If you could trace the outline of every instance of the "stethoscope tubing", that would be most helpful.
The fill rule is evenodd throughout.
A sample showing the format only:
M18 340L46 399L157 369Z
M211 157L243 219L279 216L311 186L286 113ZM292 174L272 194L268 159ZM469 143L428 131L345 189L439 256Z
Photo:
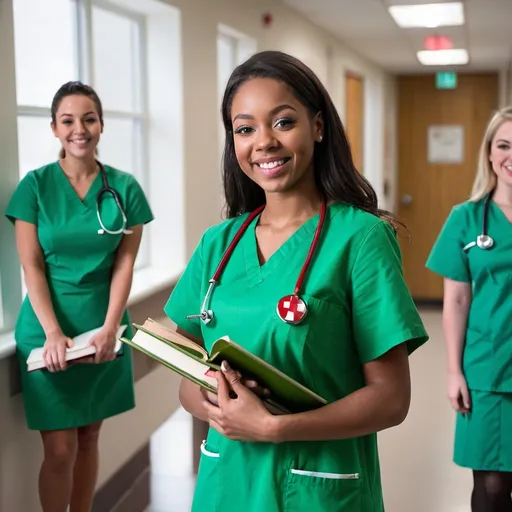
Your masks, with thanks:
M206 308L208 308L213 290L220 278L232 254L240 239L257 215L261 213L265 207L265 203L251 213L243 223L228 246L219 263L212 277L209 281L209 285L202 304L200 313L197 315L191 315L187 316L188 319L199 318L206 324L213 318L213 311ZM293 295L298 296L315 250L318 244L319 237L325 220L326 208L326 203L324 199L321 205L319 221L313 240L311 244L305 261L302 267L294 289Z
M97 206L96 210L98 221L101 227L97 233L101 235L105 233L112 235L125 234L131 234L134 232L127 229L127 218L120 199L119 195L116 190L110 187L108 181L106 172L102 163L97 160L95 161L99 167L102 180L102 188L99 192L96 199ZM122 221L123 223L121 228L117 230L110 230L105 227L102 221L100 213L100 208L102 199L105 194L109 194L113 197L117 207L122 217Z
M475 246L483 250L487 250L494 246L494 242L493 238L488 235L488 219L490 204L492 194L492 190L486 198L484 204L483 208L482 223L481 234L477 237L476 241L472 241L463 247L463 251L467 251L471 248Z

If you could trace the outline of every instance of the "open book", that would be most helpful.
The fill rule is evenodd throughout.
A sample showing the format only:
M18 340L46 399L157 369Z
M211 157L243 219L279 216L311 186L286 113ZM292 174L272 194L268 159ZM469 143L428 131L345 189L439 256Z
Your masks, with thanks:
M73 347L66 349L66 362L79 362L79 360L93 356L96 352L96 346L87 346L88 342L102 329L100 327L81 334L73 338ZM43 347L32 349L27 361L27 372L45 369L46 367L42 356L43 352ZM125 331L127 326L123 325L118 330L116 334L116 343L114 351L118 355L122 345L119 339Z
M121 341L130 345L174 371L213 393L217 393L217 381L212 371L219 371L221 362L225 359L232 368L239 371L245 379L253 379L261 386L270 390L271 396L261 399L267 403L267 408L275 413L300 412L317 408L326 404L326 400L234 342L227 337L223 337L214 342L210 354L202 347L177 332L149 319L142 325L133 324L136 330L133 339L121 338Z

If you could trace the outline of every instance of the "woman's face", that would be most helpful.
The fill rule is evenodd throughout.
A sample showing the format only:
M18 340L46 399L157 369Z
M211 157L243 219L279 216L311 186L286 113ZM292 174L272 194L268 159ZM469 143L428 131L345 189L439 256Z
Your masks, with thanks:
M313 166L314 143L321 141L323 124L320 114L313 116L294 96L289 88L280 81L264 78L255 78L247 81L239 88L232 102L231 116L236 157L243 172L267 193L284 192L290 191L299 185L314 186Z
M54 134L60 141L66 153L66 157L70 155L77 159L85 159L94 158L96 150L103 128L96 106L93 100L86 96L77 94L67 96L63 98L57 110L55 123L51 125Z
M507 186L512 186L512 121L505 121L498 129L491 143L489 158L493 169L497 176L498 184L501 183Z

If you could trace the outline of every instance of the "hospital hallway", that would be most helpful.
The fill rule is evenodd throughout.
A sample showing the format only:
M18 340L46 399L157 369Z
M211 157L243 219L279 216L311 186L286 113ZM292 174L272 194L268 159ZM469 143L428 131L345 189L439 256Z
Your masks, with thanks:
M412 400L405 422L378 434L385 512L471 512L472 472L453 463L456 414L447 399L447 367L441 308L445 293L443 276L471 285L471 300L479 294L464 336L467 380L487 399L507 402L507 397L483 390L512 390L512 329L507 330L510 314L512 217L512 0L17 0L0 0L0 307L0 512L40 512L40 469L45 457L69 473L75 452L71 450L44 450L39 429L61 431L102 421L98 444L98 473L91 463L92 512L190 512L205 426L180 407L180 373L169 368L190 365L148 334L132 339L148 320L204 338L214 361L214 341L226 337L328 398L334 389L351 389L363 361L373 361L394 342L416 335L417 315L408 312L413 297L430 339L410 356ZM341 501L358 500L359 489L347 493L345 484L368 481L372 472L366 456L353 463L358 451L326 442L327 449L310 442L289 473L297 476L297 490L250 488L251 500L264 509L262 493L272 489L312 509L359 508ZM98 368L74 367L68 374L34 373L28 359L48 343L57 350L69 336L113 346L117 322L128 327L117 347L123 347L107 378L91 377ZM475 411L495 411L495 419L473 417L461 445L465 455L495 459L504 473L512 462L512 443L504 443L512 429L512 402L509 414L494 406L475 407ZM35 306L27 264L38 276L53 335L46 334ZM224 449L222 459L232 472L265 471L258 457L232 458ZM278 200L236 236L242 215L263 206L259 187ZM305 477L319 477L334 489L317 508ZM400 413L400 383L389 402L377 397L386 414ZM323 425L290 425L296 431L329 430ZM370 216L378 211L395 228L396 240L388 225ZM357 399L376 422L381 412ZM293 322L305 310L309 318L300 326ZM203 445L215 463L221 455ZM265 382L277 395L281 384ZM61 502L71 502L63 485ZM328 208L315 206L321 194ZM210 483L237 487L232 475L227 483ZM492 467L477 459L472 467ZM292 291L304 304L288 299Z
M446 398L445 381L444 341L442 335L441 314L438 309L421 309L421 314L430 337L430 341L411 356L412 400L409 414L404 424L379 434L379 441L386 512L468 512L472 481L471 471L456 467L452 462L454 416ZM189 512L194 483L192 464L192 432L190 415L179 408L176 413L155 433L151 442L151 507L145 512Z

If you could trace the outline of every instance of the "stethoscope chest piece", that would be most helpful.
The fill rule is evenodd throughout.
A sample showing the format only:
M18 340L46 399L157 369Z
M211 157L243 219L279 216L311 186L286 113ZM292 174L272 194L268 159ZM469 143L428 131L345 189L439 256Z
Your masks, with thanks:
M298 324L304 319L308 312L306 302L296 295L292 294L293 295L288 295L280 299L277 305L277 313L281 320L289 324Z
M481 249L489 249L494 245L494 241L493 238L488 235L484 234L477 236L477 246Z

